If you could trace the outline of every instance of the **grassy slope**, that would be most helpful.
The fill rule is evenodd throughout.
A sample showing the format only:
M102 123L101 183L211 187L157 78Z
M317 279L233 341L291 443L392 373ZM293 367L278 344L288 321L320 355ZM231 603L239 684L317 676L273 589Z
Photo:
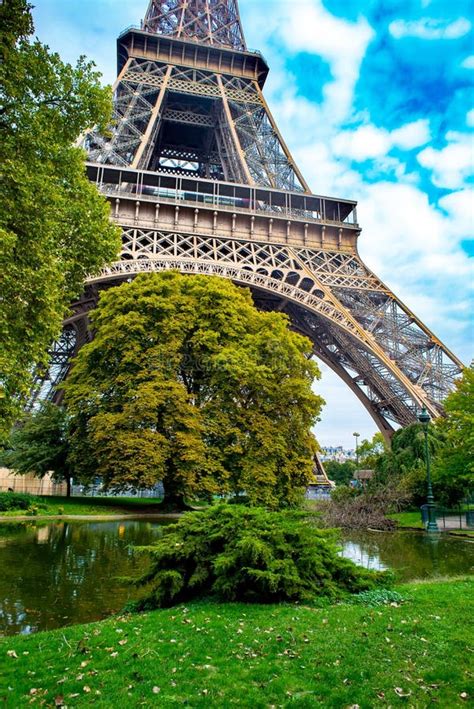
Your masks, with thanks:
M474 637L467 625L474 616L474 579L436 583L422 583L398 588L408 600L399 607L384 606L373 608L345 605L316 609L305 607L199 603L127 618L113 618L103 622L24 637L6 638L0 642L0 662L4 673L0 683L0 705L13 708L34 705L53 706L63 701L69 707L155 707L171 707L185 703L193 707L220 707L237 706L267 709L273 706L343 708L358 704L361 709L377 707L426 707L434 703L441 707L467 706L474 693L473 679ZM14 650L18 657L7 654Z
M49 515L57 515L61 507L65 515L112 515L117 514L151 512L155 510L159 513L161 500L145 498L77 497L42 496L34 499L36 505L38 500L47 507L38 509L38 515L42 516ZM0 518L26 514L26 510L11 510L7 512L0 512Z

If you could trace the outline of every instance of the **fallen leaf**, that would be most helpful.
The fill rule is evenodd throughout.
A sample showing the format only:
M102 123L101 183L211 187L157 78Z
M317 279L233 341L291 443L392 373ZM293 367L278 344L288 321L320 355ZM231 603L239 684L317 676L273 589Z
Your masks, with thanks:
M468 694L465 692L461 692L460 695L459 695L461 699L466 700L468 698Z
M123 639L119 641L118 644L122 646L126 644L127 644L128 640L127 639Z
M411 695L411 691L405 692L403 689L399 687L395 687L394 690L396 694L400 697L407 697Z
M55 697L54 702L56 707L62 707L64 704L64 697L61 695L59 695Z
M11 657L15 659L18 659L18 656L14 650L8 650L7 652L7 656Z
M154 694L158 694L160 691L160 687L156 686L154 686L152 690Z
M83 688L83 690L85 693L89 693L91 692L91 688L89 686L85 685Z

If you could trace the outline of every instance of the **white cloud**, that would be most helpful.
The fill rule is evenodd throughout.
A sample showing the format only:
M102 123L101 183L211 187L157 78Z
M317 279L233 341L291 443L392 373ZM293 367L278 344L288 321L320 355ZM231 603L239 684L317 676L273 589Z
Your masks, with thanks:
M361 162L367 159L379 158L386 155L395 147L405 150L409 150L426 144L430 138L429 121L424 119L407 124L391 132L377 127L372 124L365 124L352 131L341 131L333 139L332 146L336 155L345 156L349 159Z
M444 148L438 149L431 147L426 148L418 154L417 159L422 166L432 171L432 182L438 187L455 190L462 187L467 177L472 174L474 162L473 141L471 134L450 131L446 135L447 144Z
M458 239L473 238L474 232L474 189L465 189L459 191L453 192L441 198L438 203L441 208L446 212L449 218L449 224L452 225L451 232L454 228Z
M409 150L423 145L429 142L431 135L429 127L429 121L425 119L421 119L407 124L391 132L391 138L394 144L399 148Z
M342 131L334 137L332 144L335 154L360 162L365 160L382 156L387 154L391 147L389 132L370 124L361 126L353 131Z
M466 57L461 64L461 67L468 69L474 69L474 55L469 55L471 56Z
M325 8L320 0L302 0L297 3L275 4L275 10L279 18L277 31L287 48L293 52L306 51L320 56L330 64L332 79L325 84L323 90L325 114L330 114L335 120L343 118L351 110L354 87L359 76L360 66L368 45L374 36L374 31L365 18L360 18L355 22L347 21L333 15Z
M466 125L469 127L474 127L474 109L470 109L466 115Z
M397 39L408 37L414 37L428 40L451 39L457 39L467 34L471 28L471 23L465 18L459 18L452 22L431 18L422 18L414 21L396 20L389 24L389 31L392 36Z

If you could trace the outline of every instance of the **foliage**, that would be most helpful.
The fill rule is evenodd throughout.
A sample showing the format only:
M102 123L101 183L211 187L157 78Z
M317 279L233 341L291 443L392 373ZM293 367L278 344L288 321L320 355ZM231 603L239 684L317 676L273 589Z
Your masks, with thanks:
M212 595L224 600L253 602L308 601L321 595L336 598L347 592L356 592L374 587L386 576L361 569L338 555L332 531L316 529L305 517L304 513L294 511L270 512L260 508L219 505L204 511L187 513L178 523L163 529L163 535L152 546L140 548L150 554L152 562L149 571L138 583L151 586L148 597L139 603L140 608L172 605L195 598Z
M259 312L253 305L249 292L221 278L164 273L144 275L102 294L97 310L92 314L95 339L80 350L64 390L71 417L71 463L83 481L99 475L110 489L151 486L162 479L167 500L245 493L251 504L294 504L312 476L313 458L317 445L310 430L318 415L323 400L311 391L311 383L320 373L310 358L310 341L290 331L284 314Z
M27 510L34 504L40 503L40 498L24 493L17 493L9 491L11 492L0 492L0 511L19 510Z
M376 432L370 441L365 438L358 446L358 452L359 468L368 469L374 469L381 458L387 451L387 444L383 436L380 432Z
M425 434L423 424L415 423L398 430L393 434L391 449L379 458L376 464L376 476L368 487L372 489L382 485L398 485L401 496L405 496L407 501L418 505L425 501L426 495L426 471L425 448ZM431 461L435 459L443 445L443 436L435 425L429 425L428 430L428 443Z
M2 456L2 463L17 473L24 474L33 473L40 478L52 472L56 481L66 480L69 496L72 473L68 462L67 415L63 408L47 402L37 411L27 415L11 435L7 450Z
M48 366L47 348L57 335L71 299L79 294L86 275L98 272L105 262L114 258L119 248L119 233L109 221L109 206L85 176L83 151L73 146L80 132L93 123L106 124L112 107L110 89L100 87L98 72L82 57L75 68L62 62L59 57L38 41L31 41L26 37L33 32L29 3L19 0L4 0L0 5L0 22L2 29L0 44L0 161L1 195L0 228L0 270L2 274L0 329L0 435L6 435L31 387L33 368Z
M446 417L437 421L436 426L444 439L445 443L434 461L433 474L435 490L439 495L442 491L446 502L450 504L456 503L470 491L474 493L474 367L464 368L462 376L456 383L456 388L446 399L444 403L446 413Z
M373 590L364 591L354 596L351 600L352 603L371 607L393 604L399 605L406 599L398 592L391 589L375 589Z
M338 485L347 485L353 477L354 473L357 468L356 464L353 461L349 460L343 462L339 462L334 460L324 461L324 467L329 479L333 481Z
M352 500L360 494L361 494L361 488L356 488L345 485L339 485L331 491L331 500L336 503L343 503Z

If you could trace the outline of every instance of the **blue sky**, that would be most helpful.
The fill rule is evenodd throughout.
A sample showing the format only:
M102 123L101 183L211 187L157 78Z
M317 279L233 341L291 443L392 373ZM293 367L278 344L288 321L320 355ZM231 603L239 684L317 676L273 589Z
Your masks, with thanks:
M362 258L466 364L474 357L472 318L473 257L474 253L472 184L474 111L473 83L474 51L472 0L284 0L240 0L240 9L248 47L261 50L271 67L265 94L284 137L314 192L355 199L359 202L358 214L363 230L358 244ZM36 0L34 14L38 37L72 63L82 53L93 59L109 84L115 79L115 40L119 32L131 24L138 24L146 9L148 0ZM316 387L328 401L316 433L321 443L352 445L352 432L358 430L364 438L373 434L375 425L356 399L336 377L323 368L323 379Z

